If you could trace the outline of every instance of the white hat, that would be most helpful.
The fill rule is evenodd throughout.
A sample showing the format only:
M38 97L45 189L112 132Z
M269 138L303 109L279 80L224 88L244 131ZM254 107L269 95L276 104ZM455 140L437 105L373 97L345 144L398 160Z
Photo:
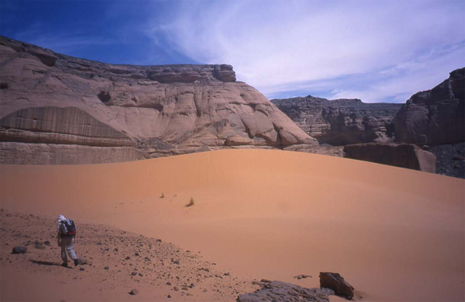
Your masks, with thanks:
M58 219L59 223L61 221L65 221L66 220L65 216L61 215L59 215Z

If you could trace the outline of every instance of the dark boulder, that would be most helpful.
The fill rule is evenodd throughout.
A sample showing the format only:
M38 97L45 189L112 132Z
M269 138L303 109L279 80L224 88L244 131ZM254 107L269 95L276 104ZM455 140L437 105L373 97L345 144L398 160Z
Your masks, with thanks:
M13 248L12 251L13 254L23 254L27 252L27 247L19 246L17 246Z
M78 258L77 261L79 265L84 265L88 264L88 263L87 259L83 258Z
M341 276L337 273L325 272L320 272L319 276L320 280L320 287L330 289L334 291L336 295L344 297L351 300L354 296L354 291L353 293L354 288Z

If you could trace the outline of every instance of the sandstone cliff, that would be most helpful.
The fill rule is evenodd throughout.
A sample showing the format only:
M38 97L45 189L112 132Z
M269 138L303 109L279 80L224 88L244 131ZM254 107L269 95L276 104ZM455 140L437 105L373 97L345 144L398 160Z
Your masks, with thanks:
M345 99L329 100L311 96L305 97L298 97L287 99L279 99L271 100L277 107L285 113L308 134L316 138L320 144L324 143L336 146L359 143L374 142L386 142L390 140L390 136L389 127L393 119L402 105L400 104L378 103L372 104L364 103L358 99Z
M175 65L153 66L112 65L67 56L0 36L0 163L64 164L112 162L180 154L205 150L227 148L285 148L295 144L318 145L317 141L303 131L253 87L237 81L232 67L228 65Z
M395 141L400 142L413 143L420 146L425 145L435 145L465 142L465 68L454 70L450 73L450 77L437 86L430 90L416 93L404 104L393 121L395 128Z

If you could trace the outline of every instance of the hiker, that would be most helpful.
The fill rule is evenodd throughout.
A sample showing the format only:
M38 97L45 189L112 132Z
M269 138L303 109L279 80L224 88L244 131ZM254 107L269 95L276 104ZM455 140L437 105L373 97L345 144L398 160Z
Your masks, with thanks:
M73 248L75 239L76 231L76 227L71 219L66 219L63 215L59 215L58 219L58 223L57 230L58 231L57 238L57 242L59 247L61 247L61 255L63 262L62 266L68 267L68 259L66 254L67 252L69 256L74 262L76 267L79 263L76 254Z

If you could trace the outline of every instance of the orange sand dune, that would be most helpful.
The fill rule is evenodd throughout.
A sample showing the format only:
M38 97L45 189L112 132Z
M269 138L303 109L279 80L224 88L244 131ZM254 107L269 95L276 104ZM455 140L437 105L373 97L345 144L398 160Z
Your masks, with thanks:
M363 301L465 301L465 180L353 160L294 152L259 150L228 150L117 164L70 166L1 166L1 207L11 211L51 216L62 213L80 222L105 224L148 236L159 237L194 251L201 251L207 260L217 263L219 267L232 269L236 275L247 278L265 278L291 282L302 286L317 287L319 271L337 271L357 289L357 297L363 296ZM292 277L300 274L310 274L314 278L298 280ZM192 207L185 207L192 197L195 203Z

